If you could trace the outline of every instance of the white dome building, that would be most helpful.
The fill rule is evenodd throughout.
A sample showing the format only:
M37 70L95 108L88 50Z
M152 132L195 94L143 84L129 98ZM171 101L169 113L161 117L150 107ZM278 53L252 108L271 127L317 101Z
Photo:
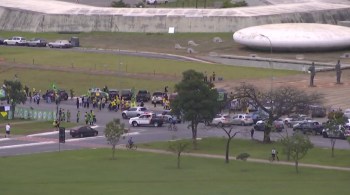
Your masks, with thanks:
M271 24L251 27L239 30L233 34L234 41L253 49L268 50L272 49L274 51L323 51L338 50L348 48L350 48L350 28L341 26L325 24L307 23L284 23L280 24Z

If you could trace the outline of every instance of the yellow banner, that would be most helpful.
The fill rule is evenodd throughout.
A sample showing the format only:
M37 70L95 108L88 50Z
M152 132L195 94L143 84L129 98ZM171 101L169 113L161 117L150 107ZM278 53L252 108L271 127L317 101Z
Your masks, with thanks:
M0 112L0 114L4 117L8 116L7 115L7 112Z

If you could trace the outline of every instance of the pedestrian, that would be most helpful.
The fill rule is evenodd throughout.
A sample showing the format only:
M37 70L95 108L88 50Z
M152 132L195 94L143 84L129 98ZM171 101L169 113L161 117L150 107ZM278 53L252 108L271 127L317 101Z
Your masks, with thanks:
M80 106L79 99L78 97L76 100L76 106L78 110L79 108L79 104Z
M207 82L208 81L207 72L205 70L204 75L204 82Z
M251 139L254 139L254 131L255 131L253 127L250 132L251 134Z
M67 110L67 122L70 122L71 114L69 110Z
M336 78L336 84L341 84L341 82L340 81L342 72L341 67L340 61L339 59L336 65L335 64Z
M85 121L86 125L88 125L89 119L89 115L86 111L85 114Z
M11 127L9 122L5 127L5 132L6 130L5 135L5 137L10 137L10 131Z
M30 103L32 103L32 92L30 90L29 95Z
M155 108L156 106L156 96L152 96L152 103L154 106Z
M60 108L59 111L59 118L58 116L59 121L62 121L62 108Z
M76 117L76 122L79 123L80 115L80 110L78 110Z
M164 91L164 93L168 93L168 86L165 86Z
M316 72L314 62L311 63L313 64L309 67L308 71L310 72L310 87L314 87L314 79Z
M275 148L274 146L271 151L272 162L273 161L274 161L276 158L278 162L279 160L279 159L277 155L278 153L276 149Z
M215 72L213 72L212 77L213 82L215 82L216 76Z

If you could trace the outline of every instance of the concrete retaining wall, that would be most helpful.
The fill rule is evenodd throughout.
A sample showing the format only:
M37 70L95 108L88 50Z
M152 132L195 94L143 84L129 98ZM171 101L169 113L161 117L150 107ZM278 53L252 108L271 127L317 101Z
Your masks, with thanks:
M212 16L192 17L159 15L153 16L110 15L100 15L64 14L49 14L11 8L0 7L0 30L13 31L48 32L54 32L67 31L72 32L76 31L83 32L97 31L114 32L168 32L168 27L175 27L175 32L233 32L237 30L251 26L274 23L298 23L302 22L309 23L318 23L337 24L337 21L342 21L350 19L350 8L325 10L303 13L302 12L270 15L252 16Z

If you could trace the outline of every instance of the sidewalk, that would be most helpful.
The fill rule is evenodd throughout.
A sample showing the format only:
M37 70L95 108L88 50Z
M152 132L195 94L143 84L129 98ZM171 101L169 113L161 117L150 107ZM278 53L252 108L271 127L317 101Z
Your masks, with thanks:
M346 171L350 171L350 167L343 167L331 166L315 164L311 164L301 163L299 161L299 167L303 167L314 168L332 170ZM260 159L248 158L247 161L249 162L274 164L279 165L295 166L295 163L293 162L281 161L277 161L271 162L268 160ZM223 161L226 157L222 155L208 154L188 153L187 153L182 153L183 156L199 157L204 158L222 159ZM172 152L167 151L163 150L151 149L138 148L137 150L139 151L153 153L163 154L174 155L174 153ZM230 160L236 160L236 156L229 156ZM124 145L120 147L117 148L124 149L125 149Z

